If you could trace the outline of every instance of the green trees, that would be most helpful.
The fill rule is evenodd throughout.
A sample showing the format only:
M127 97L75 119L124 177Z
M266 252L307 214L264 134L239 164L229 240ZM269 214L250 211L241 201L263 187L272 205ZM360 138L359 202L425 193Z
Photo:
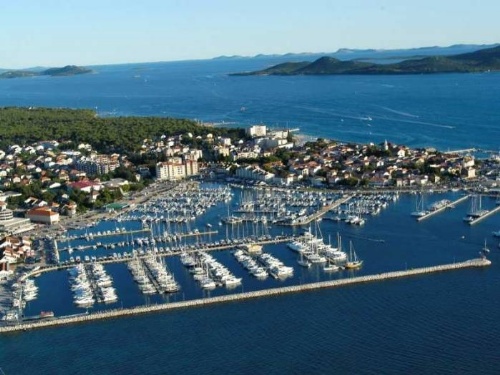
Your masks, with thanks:
M244 130L237 128L218 128L202 126L191 120L155 117L112 117L100 118L93 110L48 108L27 108L8 107L0 109L0 149L13 144L31 144L41 140L57 140L62 143L61 148L67 143L74 147L80 143L89 143L99 152L105 153L116 152L121 153L138 151L144 139L158 138L162 135L169 136L188 133L192 133L194 137L201 136L211 133L215 136L224 136L235 140L244 137Z

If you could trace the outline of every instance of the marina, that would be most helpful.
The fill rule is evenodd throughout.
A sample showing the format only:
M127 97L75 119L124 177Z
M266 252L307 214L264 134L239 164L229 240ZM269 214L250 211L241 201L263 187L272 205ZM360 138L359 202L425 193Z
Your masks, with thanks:
M324 272L325 263L302 268L297 262L299 255L286 248L287 242L264 245L263 249L295 269L292 277L280 281L270 276L259 281L236 261L231 249L210 252L243 282L232 294L361 276L463 261L475 257L487 238L492 266L454 271L307 292L209 305L205 308L181 308L163 312L76 324L1 335L1 367L6 375L41 373L107 373L188 374L229 372L242 374L261 373L285 374L289 373L390 374L426 373L439 374L459 373L498 374L499 321L499 239L491 235L500 229L500 214L492 215L476 225L465 225L466 203L419 222L410 216L415 196L400 192L400 199L375 215L363 214L364 226L345 222L345 213L330 211L319 222L326 244L340 232L347 251L350 239L363 264L359 270ZM226 73L273 65L271 60L257 58L94 67L98 74L52 79L45 78L1 80L4 106L98 108L98 116L176 116L217 123L256 124L260 122L300 128L305 135L378 145L386 140L401 147L434 147L440 151L474 148L498 152L498 109L500 78L498 73L371 76L228 77ZM102 261L120 300L111 304L94 303L88 310L74 306L66 268L42 273L33 280L38 288L37 298L26 303L25 317L35 317L43 311L53 311L55 316L86 316L107 311L226 296L226 287L203 292L177 256L162 256L181 287L178 293L143 295L130 275L122 255L142 248L138 245L117 246L118 242L133 240L108 235L93 242L116 245L114 249L101 247L79 251L76 247L93 243L70 239L73 253L62 252L60 262L69 262L69 257L112 257L120 252L122 259ZM195 236L154 246L174 248L226 240L251 234L257 223L218 225L229 209L233 215L241 199L236 193L231 204L220 203L189 223L191 230L204 228L209 223L219 232L210 239ZM255 217L267 216L266 230L273 236L301 234L303 226L276 226L272 221L280 218L277 213L254 212ZM123 212L102 212L96 221L94 231L114 230L117 215L125 217L132 207ZM447 191L442 193L427 185L427 200L458 199L463 191L453 194ZM78 217L63 222L69 236L85 234L85 227L74 222ZM10 302L12 290L9 283L0 285L0 304ZM143 229L140 218L116 224L129 230ZM150 222L156 237L163 233L166 222ZM171 232L186 232L187 223L170 222ZM368 178L387 169L385 165L366 172ZM491 209L496 200L483 196L485 207ZM385 186L357 193L372 196L370 190L389 191ZM361 115L374 119L369 123L355 119ZM360 53L349 51L350 58L357 59ZM150 237L148 230L133 237ZM60 241L59 246L65 248L68 241ZM150 213L153 218L167 213ZM290 207L291 214L302 209ZM477 190L484 181L477 179Z
M179 309L191 307L196 307L229 302L266 297L338 287L355 284L391 280L406 277L415 276L468 268L476 268L487 267L492 263L488 260L484 259L475 259L463 262L401 271L397 271L330 281L262 290L194 300L123 309L87 314L79 316L65 317L60 317L56 319L47 320L43 320L36 322L23 323L0 327L0 333L4 333L28 330L54 326L79 323L112 318Z
M89 312L80 318L122 309L128 311L152 305L167 305L222 297L231 299L235 295L257 292L263 295L270 290L349 279L371 275L374 270L366 259L366 250L359 257L358 247L365 242L384 247L384 238L374 238L370 231L356 222L370 218L368 228L374 223L383 221L382 209L399 205L400 200L397 194L377 193L336 197L332 194L311 193L304 201L297 200L292 192L282 189L277 191L245 188L236 188L230 202L221 202L206 212L196 226L211 229L206 223L229 217L238 218L249 213L236 212L244 206L249 209L259 203L262 210L257 216L223 224L223 230L199 231L184 221L174 224L158 211L151 216L144 216L160 203L169 205L160 195L154 202L144 204L138 217L138 211L128 211L81 228L74 228L58 239L48 239L40 243L49 254L56 252L55 263L33 268L22 277L30 284L35 276L44 284L47 277L54 278L56 271L69 270L69 291L73 307L55 308L45 296L43 284L41 301L34 302L38 295L31 290L27 301L15 294L10 307L4 303L4 324L23 322L26 317L30 323L46 321L36 311L50 311L55 315L49 318L55 321L67 316L73 316L83 309ZM285 216L306 217L308 224L286 225L270 212L271 205L282 202L273 208ZM466 201L467 195L453 198L437 200L435 212L441 212L449 205ZM210 196L210 189L192 184L190 190L194 195L201 191ZM348 248L344 251L341 237L347 237ZM232 195L231 190L221 190L214 184L215 189ZM190 201L189 194L183 193L183 199ZM325 230L328 234L328 242L322 237ZM334 246L330 239L331 235L337 239ZM142 236L133 238L131 232ZM236 207L232 214L228 207ZM294 218L285 218L290 223Z

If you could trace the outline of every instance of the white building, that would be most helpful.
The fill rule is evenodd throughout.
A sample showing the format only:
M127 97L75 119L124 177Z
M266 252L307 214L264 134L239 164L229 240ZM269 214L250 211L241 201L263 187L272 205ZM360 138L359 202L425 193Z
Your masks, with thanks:
M156 175L158 180L176 180L188 177L188 176L197 175L199 172L199 166L197 160L183 160L179 157L173 157L164 162L160 162L156 164Z
M59 213L53 211L49 208L43 207L39 207L41 208L36 208L32 209L27 212L26 217L30 219L33 222L37 222L47 224L52 224L59 221Z
M4 201L0 201L0 232L10 234L16 234L31 230L33 227L29 219L23 218L17 218L13 216L13 212L9 209L7 209L7 205Z
M247 129L247 134L252 137L262 137L266 136L267 132L267 129L265 125L254 125Z
M270 181L276 176L272 173L269 173L262 169L257 166L244 166L246 167L241 167L236 170L236 176L240 178L247 179L257 180L262 181Z

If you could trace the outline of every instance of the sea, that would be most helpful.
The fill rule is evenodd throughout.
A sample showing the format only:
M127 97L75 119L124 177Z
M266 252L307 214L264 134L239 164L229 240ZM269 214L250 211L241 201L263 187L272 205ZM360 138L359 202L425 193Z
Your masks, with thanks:
M283 244L263 248L296 269L293 278L281 282L271 279L261 282L251 278L236 262L230 251L213 253L216 258L243 280L243 285L231 291L201 292L175 257L166 260L182 288L180 293L164 298L146 298L139 294L124 265L114 264L105 267L114 278L120 300L112 308L181 300L338 278L456 262L477 257L486 240L492 265L484 269L469 269L217 305L0 335L0 374L261 374L499 374L500 322L500 250L492 232L500 230L500 215L494 215L471 227L461 220L468 210L467 201L418 224L410 215L416 204L416 196L403 194L361 228L323 219L320 225L325 242L341 234L345 244L351 241L365 264L359 271L326 275L319 268L301 269L296 265L296 256ZM442 151L475 148L498 154L500 135L500 73L384 76L244 76L231 76L227 73L261 69L282 61L272 56L266 59L232 59L95 66L91 75L0 80L0 106L94 108L100 116L163 116L189 118L220 126L247 126L264 123L272 128L300 129L300 135L366 143L387 141L412 147L434 147ZM27 304L27 315L50 309L59 315L79 312L72 304L67 272L53 272L35 279L41 291L38 299ZM219 240L228 234L217 222L227 207L220 203L195 224L201 229L209 221L220 233L209 240ZM427 196L429 203L442 199L459 199L461 192L446 192ZM99 230L114 230L116 222L99 222ZM483 207L494 209L495 200L484 196ZM240 200L242 192L236 189L231 208ZM272 228L273 234L287 234L288 229ZM128 229L137 229L133 222L125 224ZM75 229L68 233L82 233L85 229Z

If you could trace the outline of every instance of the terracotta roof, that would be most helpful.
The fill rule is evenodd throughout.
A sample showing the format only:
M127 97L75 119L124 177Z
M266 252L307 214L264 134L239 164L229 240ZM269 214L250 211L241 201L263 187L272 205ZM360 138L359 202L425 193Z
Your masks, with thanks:
M49 209L42 207L40 208L35 208L28 211L28 215L48 216L52 216L59 215Z

